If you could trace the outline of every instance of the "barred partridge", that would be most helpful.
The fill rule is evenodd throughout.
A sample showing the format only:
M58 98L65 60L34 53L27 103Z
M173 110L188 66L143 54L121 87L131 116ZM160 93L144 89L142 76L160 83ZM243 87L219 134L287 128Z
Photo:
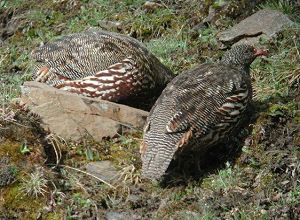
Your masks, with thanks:
M193 69L177 76L169 83L160 96L151 110L144 129L144 135L140 150L142 157L142 173L144 177L151 179L158 179L165 173L174 155L178 155L184 149L188 149L192 151L204 152L212 146L221 142L239 128L239 122L246 116L245 111L249 108L249 103L252 97L252 90L250 74L250 65L257 56L266 55L266 51L257 49L248 45L240 45L234 47L225 53L220 63L200 65Z
M167 84L173 77L172 72L166 67L139 42L133 38L125 35L99 30L89 30L84 32L69 35L48 43L34 50L31 55L35 62L33 70L33 80L45 83L60 89L83 95L90 97L98 97L102 99L131 105L138 100L144 100L148 98L158 97Z

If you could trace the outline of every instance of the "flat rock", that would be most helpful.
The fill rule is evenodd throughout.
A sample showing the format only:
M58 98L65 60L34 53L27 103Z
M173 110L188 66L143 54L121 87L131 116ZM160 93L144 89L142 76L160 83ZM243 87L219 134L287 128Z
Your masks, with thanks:
M86 168L87 172L88 172L103 180L108 182L118 177L118 172L111 161L105 160L107 161L99 161L91 162L86 165Z
M132 218L129 214L125 213L121 213L112 211L108 211L105 216L105 219L108 220L132 220L135 218Z
M88 135L97 141L101 141L104 138L115 136L131 129L142 129L149 112L122 105L94 98L89 98L54 88L45 84L36 82L25 82L22 88L21 103L24 103L31 112L40 116L43 128L67 140L77 141Z
M5 156L1 156L3 157L0 157L0 188L4 186L6 186L10 184L15 181L16 175L15 170L15 166L12 164L10 164L10 158Z
M261 35L254 37L247 37L243 38L234 44L235 45L244 44L257 45L260 41L260 39L264 39L267 40L271 38L267 36L268 35L262 34Z
M260 35L263 35L267 38L271 38L286 27L292 26L293 22L284 14L281 12L273 10L265 9L266 10L261 10L243 20L229 29L219 33L217 36L220 41L225 43L226 42L236 43L242 39L247 38L248 43L254 44L258 43ZM253 37L255 39L248 39Z
M143 6L143 8L149 11L152 11L158 8L162 7L164 6L160 4L152 1L146 1Z

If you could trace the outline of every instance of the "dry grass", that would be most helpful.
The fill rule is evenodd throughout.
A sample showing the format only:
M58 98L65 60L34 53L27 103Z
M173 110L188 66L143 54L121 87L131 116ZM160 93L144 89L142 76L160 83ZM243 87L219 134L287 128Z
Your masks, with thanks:
M201 12L207 10L208 1L202 6L196 0L180 1L166 1L164 6L152 12L143 8L144 1L113 1L109 4L104 0L80 0L46 1L37 7L34 0L26 1L15 0L11 1L0 0L0 12L12 11L16 21L22 18L15 28L16 32L5 40L5 44L0 47L0 129L15 129L9 133L16 142L6 144L5 148L0 141L0 149L17 149L25 140L31 151L23 155L18 152L14 154L16 166L22 168L21 162L27 161L54 173L52 176L38 169L20 179L12 188L1 189L1 198L7 199L11 191L18 187L26 194L32 196L32 201L40 201L34 197L40 197L44 194L48 196L47 204L39 204L45 207L43 216L47 216L47 212L54 213L51 219L95 217L103 220L107 211L124 212L142 219L270 219L299 217L298 200L300 194L299 181L299 119L296 114L297 104L293 99L300 98L292 92L298 89L300 72L299 39L299 27L292 28L280 34L277 39L263 44L269 48L271 56L264 60L257 60L252 68L257 100L270 107L256 113L259 117L253 126L254 128L248 138L249 142L237 159L226 166L208 172L199 179L187 179L171 186L163 186L142 180L140 176L140 162L138 150L141 134L136 134L121 136L115 139L98 143L87 139L82 143L71 143L52 134L35 139L42 134L28 116L19 116L20 111L12 108L8 105L12 98L19 97L19 86L28 76L30 63L29 52L41 42L45 42L59 35L80 31L91 26L98 27L103 19L114 22L120 22L122 26L108 28L132 35L143 41L150 50L175 72L179 73L198 63L216 60L219 56L215 35L218 31L214 25L200 30L192 36L190 28L198 23L207 15ZM107 182L82 170L88 161L110 160L119 168L120 176L114 183ZM11 203L6 210L8 214L3 215L0 207L0 219L18 218L29 209L23 204ZM54 162L47 167L44 166L45 158ZM44 155L43 148L54 154ZM213 1L216 5L222 1ZM10 155L11 151L4 152ZM286 102L287 97L292 98Z

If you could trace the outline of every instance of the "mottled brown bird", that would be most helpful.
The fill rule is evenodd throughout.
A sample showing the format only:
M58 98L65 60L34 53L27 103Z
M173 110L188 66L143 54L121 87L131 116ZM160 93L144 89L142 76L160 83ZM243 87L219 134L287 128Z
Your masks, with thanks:
M173 77L172 72L166 67L139 42L135 39L125 35L99 30L90 30L83 32L69 35L48 43L34 50L31 55L35 62L33 70L33 80L45 83L60 89L83 95L90 97L98 97L105 100L124 103L129 105L136 100L151 98L159 95L166 85Z
M151 110L144 129L144 135L140 150L142 157L142 173L144 177L152 179L157 179L164 175L174 155L180 154L181 150L188 149L192 151L204 152L210 147L223 141L239 128L239 122L246 116L245 112L249 106L252 95L252 90L250 72L250 65L257 56L266 55L266 51L257 49L248 45L240 45L234 47L225 53L220 63L200 65L193 69L177 76L169 83L160 96Z

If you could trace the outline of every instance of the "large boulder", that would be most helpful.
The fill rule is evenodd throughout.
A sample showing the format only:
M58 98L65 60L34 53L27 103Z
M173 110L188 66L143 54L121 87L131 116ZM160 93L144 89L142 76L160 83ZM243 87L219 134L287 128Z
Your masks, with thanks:
M56 89L48 85L36 82L25 82L22 88L21 103L24 103L28 107L31 112L40 116L43 128L67 140L77 141L86 136L87 135L98 141L99 141L107 137L113 137L130 129L142 129L143 126L148 115L148 112L123 105L102 100L95 98L90 98L71 93L61 90Z
M259 42L259 38L263 37L268 39L274 37L277 33L281 31L285 28L293 25L293 23L286 15L281 12L273 10L265 9L266 10L261 10L243 20L239 23L228 29L224 31L219 33L217 36L220 41L224 43L239 43L237 44L243 43L256 44Z
M92 174L101 179L108 182L113 180L117 178L119 175L119 173L111 161L106 160L104 161L94 161L87 164L86 167L87 172Z

